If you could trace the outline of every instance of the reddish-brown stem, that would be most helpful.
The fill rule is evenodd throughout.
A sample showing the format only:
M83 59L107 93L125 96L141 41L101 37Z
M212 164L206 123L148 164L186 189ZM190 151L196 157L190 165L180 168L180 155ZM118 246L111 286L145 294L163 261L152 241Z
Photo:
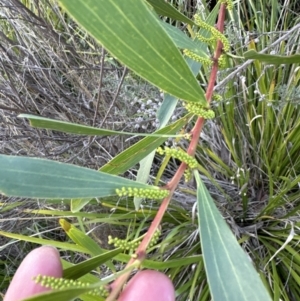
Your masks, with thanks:
M181 164L173 177L170 181L164 188L168 189L170 192L169 196L163 200L158 211L145 236L136 251L137 258L131 258L127 264L125 268L129 268L137 259L141 264L146 256L146 250L155 232L159 226L171 200L172 196L182 177L187 166L185 163L181 163ZM218 41L213 60L214 60L206 93L206 99L209 104L212 98L214 87L216 81L218 68L218 60L222 52L223 46L221 41ZM187 152L190 155L194 157L199 140L199 139L204 123L205 119L199 116L191 132L192 137ZM130 271L123 274L110 285L111 292L106 301L113 301L116 299L124 284L130 276ZM218 30L223 34L226 8L226 4L221 4L220 9L217 26Z

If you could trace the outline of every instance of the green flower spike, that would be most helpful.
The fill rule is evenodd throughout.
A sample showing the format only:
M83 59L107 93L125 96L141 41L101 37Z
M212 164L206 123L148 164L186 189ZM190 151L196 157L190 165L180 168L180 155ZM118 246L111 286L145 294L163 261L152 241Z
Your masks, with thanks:
M165 154L168 155L169 155L185 163L189 166L189 168L193 169L197 168L198 164L197 160L193 157L189 155L184 151L180 149L165 147L163 150L160 146L157 150L157 152L161 155Z
M212 99L216 101L218 101L218 102L223 100L223 97L219 94L213 94Z
M195 61L207 66L211 66L213 62L212 60L205 58L202 57L187 49L184 49L183 51L184 55L185 55L194 60Z
M213 46L216 41L216 38L213 36L212 36L209 38L204 37L198 33L195 33L195 37L200 41L204 43L206 43L212 46Z
M187 103L183 105L185 106L185 108L190 112L200 117L202 117L206 119L213 119L215 116L215 112L210 109L208 109L204 107L203 106L196 103Z
M114 239L112 236L108 236L108 244L113 244L115 248L119 248L123 250L135 250L138 246L140 242L140 240L129 241L120 239L116 237Z
M168 196L169 195L169 191L165 189L159 189L157 186L157 189L149 189L137 188L133 188L129 187L129 188L122 187L121 189L116 189L116 194L121 197L124 196L133 197L138 197L152 199L162 199Z
M228 10L232 10L233 8L233 1L231 0L218 0L221 2L219 3L226 4Z
M159 229L157 229L154 234L150 242L149 247L152 247L157 244L157 243L159 239L161 234L161 230Z
M51 277L51 276L38 275L38 276L33 278L35 282L39 284L44 287L53 289L54 290L60 290L66 288L84 288L89 286L90 284L89 283L85 283L78 280L67 279ZM99 286L99 288L93 289L87 293L87 294L95 296L101 296L105 298L109 295L108 291L105 286Z
M142 237L136 239L132 241L124 240L120 239L116 237L108 236L108 244L111 244L115 246L113 247L119 248L125 251L134 250L137 248L141 241ZM161 234L161 232L160 230L156 230L150 242L149 247L150 247L154 246L157 242Z
M226 66L226 60L225 55L222 54L219 58L218 61L218 66L221 68L225 68Z
M192 178L192 172L190 168L187 168L184 173L184 176L185 182L189 182Z
M202 20L200 16L196 14L195 17L195 23L200 27L204 29L205 29L211 33L215 40L220 40L223 44L223 48L225 52L228 52L230 49L230 44L227 38L215 28L214 27L209 25ZM197 37L198 39L200 38L198 37Z

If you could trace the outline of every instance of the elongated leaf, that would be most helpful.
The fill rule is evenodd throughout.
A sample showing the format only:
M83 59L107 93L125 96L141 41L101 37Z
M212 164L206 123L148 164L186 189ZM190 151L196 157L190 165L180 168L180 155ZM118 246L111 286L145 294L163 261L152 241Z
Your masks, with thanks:
M153 188L151 186L94 170L44 159L10 156L0 155L0 190L4 195L34 198L46 198L58 199L105 197L103 196L115 195L115 189L122 187Z
M90 254L94 256L105 253L107 251L103 249L93 240L93 239L80 230L78 229L73 225L68 222L64 219L60 219L59 222L63 229L71 240L76 244L80 246L82 246L89 250ZM112 262L107 262L107 266L114 272L115 272L115 268Z
M162 261L144 260L141 264L142 267L146 269L151 269L162 270L190 265L197 262L202 261L202 255L196 255L198 256L193 256L172 260ZM130 260L131 256L126 254L121 253L115 256L115 259L122 262L126 263Z
M160 15L169 17L176 20L182 21L182 22L190 24L191 26L195 25L193 21L181 13L169 3L164 0L145 0L150 4L151 4L155 11Z
M71 238L74 243L78 245L83 246L88 249L90 253L94 256L98 255L103 253L104 251L94 240L81 231L64 219L60 219L59 222L61 226L68 236Z
M248 50L244 55L246 59L253 59L257 60L270 64L278 65L281 64L295 64L293 63L299 64L300 62L300 54L291 55L289 56L273 55L265 54L261 54L253 50Z
M187 101L198 102L207 105L205 99L204 93L176 46L160 24L160 22L156 17L149 9L143 0L128 0L124 1L106 0L99 0L96 2L92 0L60 0L60 2L76 21L118 59L142 77L163 90L177 97Z
M109 261L118 254L122 252L119 248L114 250L110 251L94 257L90 259L84 261L78 264L68 268L63 271L63 278L70 279L77 279L97 268L101 265L108 261Z
M51 119L40 116L33 115L27 114L21 114L17 117L28 118L30 121L30 125L37 128L49 129L63 132L67 133L71 133L81 135L109 136L114 135L120 135L141 136L165 137L178 137L178 135L164 135L156 134L138 133L134 133L118 131L104 129L67 122Z
M216 207L213 200L202 181L197 170L194 174L197 182L197 194L198 208L199 228L205 267L213 301L263 301L271 301L270 296L264 286L257 272L254 268L246 254L242 249L235 238Z
M164 142L167 138L146 137L137 143L127 149L118 155L106 164L100 169L102 172L106 172L110 174L120 174L126 171L131 167L140 162L143 158L154 150ZM183 127L192 115L188 114L172 124L160 130L156 131L156 133L163 134L171 134L175 133Z
M36 244L45 245L50 245L63 250L68 250L83 253L90 254L89 250L86 248L73 244L51 240L48 240L30 236L17 234L1 231L0 230L0 235L11 238L24 241L31 242ZM1 248L0 246L0 250L1 252Z

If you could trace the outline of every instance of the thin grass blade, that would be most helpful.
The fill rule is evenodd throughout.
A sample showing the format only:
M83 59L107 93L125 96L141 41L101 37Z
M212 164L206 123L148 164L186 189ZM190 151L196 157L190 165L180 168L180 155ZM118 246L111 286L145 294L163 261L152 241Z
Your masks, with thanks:
M253 59L264 62L264 63L277 65L284 64L299 64L300 62L300 54L296 54L288 56L276 55L262 54L257 52L253 50L248 50L244 55L246 59Z
M88 126L67 122L46 118L41 116L37 116L28 114L21 114L17 117L28 118L30 121L30 125L37 128L48 129L68 133L80 135L106 136L117 135L141 136L165 137L178 137L178 135L165 135L155 134L139 133L135 133L119 131L110 130Z
M59 249L72 251L81 253L90 254L90 252L87 248L73 244L51 240L43 239L35 237L33 237L25 235L16 234L3 231L0 231L0 235L10 238L29 242L41 245L46 245L55 247ZM0 246L0 250L1 252L1 248Z

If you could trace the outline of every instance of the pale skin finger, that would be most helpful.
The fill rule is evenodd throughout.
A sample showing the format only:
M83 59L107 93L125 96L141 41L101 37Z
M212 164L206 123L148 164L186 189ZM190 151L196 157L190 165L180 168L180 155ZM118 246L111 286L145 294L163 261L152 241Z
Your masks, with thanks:
M3 301L20 301L33 295L47 291L48 289L37 284L31 279L40 274L59 278L62 277L62 267L58 251L51 247L41 247L30 252L25 258L18 269L8 289ZM118 301L154 301L175 301L175 294L173 285L169 278L160 272L149 270L145 270L139 272L131 279L123 292L122 292Z
M56 277L62 277L62 267L58 251L54 247L43 246L32 251L27 255L19 267L11 283L5 296L3 301L19 301L23 299L34 295L40 293L47 291L48 289L38 284L36 284L32 278L40 274L45 275Z
M133 301L137 300L150 301L175 301L175 293L173 285L170 279L165 275L159 272L151 270L145 270L139 272L131 279L126 287L119 297L118 301Z

